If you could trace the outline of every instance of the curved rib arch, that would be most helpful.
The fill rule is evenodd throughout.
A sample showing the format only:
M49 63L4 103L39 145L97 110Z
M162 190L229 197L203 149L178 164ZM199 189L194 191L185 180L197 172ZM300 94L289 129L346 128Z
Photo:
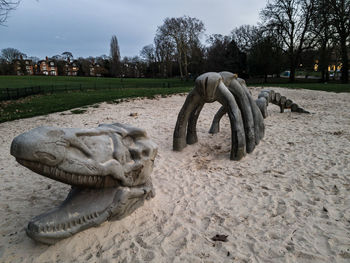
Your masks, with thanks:
M260 111L252 97L248 89L245 85L245 81L243 79L239 79L236 75L230 72L221 72L219 73L223 78L224 82L237 101L241 110L243 119L247 142L247 152L249 153L253 151L256 144L257 146L264 135L264 125L263 118ZM227 111L226 107L221 107L218 111L214 117L209 133L215 133L219 132L219 122L223 116Z
M231 135L232 139L231 152L231 160L239 160L246 155L246 140L241 112L236 102L235 98L222 81L222 77L219 73L210 72L201 75L196 80L195 88L188 95L184 104L179 113L174 132L173 143L173 149L176 151L180 151L188 144L192 144L198 141L196 130L197 121L200 113L203 107L204 103L211 103L218 100L228 110L231 126ZM186 127L187 129L187 135L186 132Z

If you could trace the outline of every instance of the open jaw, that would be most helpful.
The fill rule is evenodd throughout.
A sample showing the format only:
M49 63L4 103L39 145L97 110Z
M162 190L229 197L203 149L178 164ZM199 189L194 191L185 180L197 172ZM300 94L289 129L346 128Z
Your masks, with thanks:
M40 215L34 218L30 221L26 230L28 236L40 242L48 244L53 244L62 239L70 237L76 233L91 227L95 227L108 220L117 220L127 216L143 204L144 200L153 196L153 190L152 186L141 186L131 188L125 187L113 188L93 189L73 187L65 200L60 206L46 213Z
M40 162L31 161L19 158L16 158L16 161L34 172L57 181L68 184L76 186L85 187L99 188L106 187L115 187L121 184L119 181L112 178L112 176L106 175L108 176L78 174L65 171L56 166L51 166L44 164Z
M95 227L110 219L119 219L128 215L143 204L144 200L153 197L153 188L150 182L138 186L128 187L124 187L120 186L120 182L110 176L86 175L75 174L63 171L55 166L50 166L37 162L16 158L17 162L37 173L55 180L70 184L72 188L67 197L60 206L46 213L40 215L32 219L28 224L26 231L29 237L40 242L48 244L53 244L62 239L67 238L79 232L91 227Z

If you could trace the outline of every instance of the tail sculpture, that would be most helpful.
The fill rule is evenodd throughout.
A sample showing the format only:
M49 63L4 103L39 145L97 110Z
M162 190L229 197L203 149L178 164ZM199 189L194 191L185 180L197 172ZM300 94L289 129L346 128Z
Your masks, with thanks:
M300 107L295 103L291 100L286 98L285 96L281 96L281 94L276 92L273 90L262 90L255 101L255 103L259 109L264 120L268 115L267 106L271 103L276 105L280 107L280 112L283 113L285 109L291 109L292 112L305 113L309 114L309 112ZM218 133L220 129L219 124L221 119L227 112L226 107L221 107L216 114L213 119L212 124L208 132L213 134ZM244 80L237 78L237 80L243 87L247 88ZM230 74L235 75L231 73Z
M266 118L267 116L267 107L269 103L275 104L276 105L280 107L280 112L283 113L285 109L291 109L292 112L305 113L309 114L310 112L307 111L300 107L295 103L291 100L286 98L286 97L281 95L280 93L276 92L273 90L262 90L258 96L258 98L256 101L257 104L262 113L263 117Z

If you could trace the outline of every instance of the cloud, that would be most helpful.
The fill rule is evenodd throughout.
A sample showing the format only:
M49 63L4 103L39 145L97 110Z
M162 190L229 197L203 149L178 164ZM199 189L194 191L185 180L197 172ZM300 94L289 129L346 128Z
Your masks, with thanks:
M198 18L203 21L207 30L205 34L212 34L216 33L226 35L235 27L245 24L257 24L259 12L265 5L264 1L258 0L161 0L77 0L73 1L63 0L58 1L52 0L40 1L29 0L21 2L20 8L12 13L12 17L8 20L7 27L0 28L1 37L0 48L14 47L29 55L41 57L50 56L70 50L76 56L96 56L109 53L109 42L113 34L118 37L122 57L138 55L143 46L151 44L157 29L166 17L177 17L185 15Z

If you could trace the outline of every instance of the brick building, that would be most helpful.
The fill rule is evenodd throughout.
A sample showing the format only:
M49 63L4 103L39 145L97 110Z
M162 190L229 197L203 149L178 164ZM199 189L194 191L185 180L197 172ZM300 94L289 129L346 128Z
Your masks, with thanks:
M15 60L14 63L15 71L16 75L33 75L34 73L34 69L32 60L24 59L21 56L21 59Z
M55 61L53 60L48 59L48 57L46 57L46 59L38 62L37 70L37 74L44 75L56 76L58 75L58 71L57 66Z

